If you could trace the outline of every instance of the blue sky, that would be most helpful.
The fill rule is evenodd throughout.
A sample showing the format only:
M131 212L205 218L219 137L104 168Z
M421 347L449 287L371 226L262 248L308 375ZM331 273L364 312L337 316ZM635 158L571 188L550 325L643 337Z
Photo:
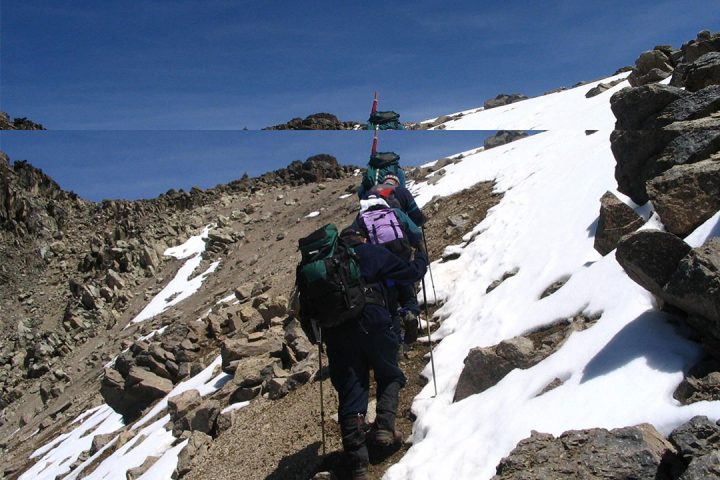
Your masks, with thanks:
M3 0L0 13L2 41L0 106L12 116L26 116L54 130L181 129L257 129L321 111L332 112L344 120L366 120L374 90L381 92L380 108L399 111L402 120L419 120L475 107L500 93L521 93L532 96L560 87L608 76L620 67L632 64L640 52L661 43L680 47L702 29L719 30L720 2L663 0L549 1L411 1L380 2L176 0L118 1Z
M246 172L253 177L286 166L295 160L302 160L319 153L333 154L341 164L364 166L368 160L372 142L372 132L333 132L193 131L72 131L50 131L40 132L2 131L0 135L2 149L12 161L27 160L48 174L66 190L71 190L88 200L153 198L171 188L188 190L192 187L208 188L240 178ZM386 131L380 133L379 151L393 150L400 154L402 165L418 165L480 146L491 132Z

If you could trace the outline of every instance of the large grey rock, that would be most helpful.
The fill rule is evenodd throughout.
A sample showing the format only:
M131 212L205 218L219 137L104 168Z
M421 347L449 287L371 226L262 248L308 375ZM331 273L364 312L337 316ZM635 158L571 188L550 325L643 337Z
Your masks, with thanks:
M658 297L663 297L663 289L676 270L681 259L689 253L691 249L683 240L673 234L656 230L645 230L632 233L622 238L618 244L615 257L631 279Z
M168 399L168 412L170 415L171 420L175 420L186 415L190 411L200 405L202 398L197 389L191 389Z
M169 379L161 377L149 371L137 366L133 366L130 370L125 380L125 389L131 389L153 399L161 398L168 394L173 389L173 384Z
M527 368L532 365L532 360L534 353L534 342L524 337L517 337L503 342L493 347L483 348L475 348L470 351L464 361L465 365L458 381L453 401L459 401L471 395L482 392L496 384L511 371L516 368Z
M686 122L707 117L716 112L720 111L720 85L712 85L690 94L686 93L679 98L669 104L658 114L644 125L647 128L661 128L679 122Z
M685 62L692 63L706 53L720 51L720 33L713 33L707 30L705 30L698 33L695 39L688 42L682 46L683 60Z
M564 432L558 439L548 434L533 432L529 438L522 440L510 454L499 463L493 480L539 480L576 478L581 479L652 479L661 478L658 471L664 457L674 453L674 447L668 442L649 424L611 430L597 429Z
M619 191L629 196L633 201L639 205L645 204L648 200L644 182L660 174L663 170L655 165L654 159L661 155L666 146L674 139L681 135L681 132L658 129L634 130L623 129L613 131L610 138L612 151L616 160L615 175Z
M197 431L209 434L213 431L215 421L221 410L219 404L212 400L205 400L198 406L173 422L173 434L178 438L183 431Z
M126 476L126 480L135 480L142 476L148 470L155 464L160 457L156 456L148 456L141 465L128 470L127 469Z
M267 354L278 357L283 351L282 340L271 334L268 338L258 341L250 342L246 339L233 339L224 341L221 350L222 366L224 371L232 371L228 369L233 361L250 357L266 355Z
M700 457L694 459L683 473L678 480L701 480L716 479L720 478L720 451L716 450Z
M692 367L675 391L673 397L685 405L702 401L715 401L720 400L720 360L712 357L708 356Z
M518 94L500 94L493 99L489 99L484 102L484 108L488 109L506 105L527 99L528 97L524 95Z
M268 355L264 355L259 357L251 357L238 360L235 365L234 383L240 387L254 387L272 378L274 367L280 364L280 359L273 358Z
M310 353L317 349L313 345L307 338L302 329L298 320L292 319L285 327L285 332L284 341L290 348L293 359L290 360L300 361L306 358Z
M621 237L634 231L644 224L644 220L632 208L620 200L612 192L606 192L600 199L601 204L597 227L595 234L594 247L600 254L605 255L616 248L617 244Z
M710 85L716 85L720 84L720 52L710 52L703 55L687 67L684 73L683 79L686 90L693 92L700 90Z
M195 465L194 461L197 456L208 451L212 443L212 437L200 431L194 431L189 436L187 445L182 449L178 456L177 466L172 478L181 478L188 474Z
M672 59L665 51L658 49L644 52L638 57L635 63L635 67L627 78L631 86L635 87L662 80L670 76L674 68Z
M648 195L667 230L681 237L685 237L713 215L720 209L720 161L707 160L692 164L676 166L648 182L647 189Z
M708 129L697 129L699 130L682 131L681 134L673 138L663 149L661 153L654 161L650 163L651 167L650 171L655 174L647 177L648 180L659 174L668 170L676 165L690 164L711 158L713 154L720 152L720 131Z
M720 424L710 421L706 416L696 416L686 423L678 427L670 434L669 439L675 446L682 457L689 463L692 459L720 449Z
M485 139L484 144L484 148L488 149L503 145L528 136L528 133L523 131L512 131L503 130L496 132L496 134Z
M262 316L267 325L273 317L286 317L288 313L287 305L288 307L288 299L282 295L270 297L267 301L257 306L257 310Z
M674 430L669 436L669 440L673 443L687 468L678 479L680 480L704 480L714 478L720 478L720 426L716 423L703 416L697 416Z
M662 296L665 300L687 312L695 314L701 317L706 321L697 321L694 326L701 329L701 333L709 335L720 341L720 237L715 237L702 246L691 250L688 255L681 259L677 268L667 282Z

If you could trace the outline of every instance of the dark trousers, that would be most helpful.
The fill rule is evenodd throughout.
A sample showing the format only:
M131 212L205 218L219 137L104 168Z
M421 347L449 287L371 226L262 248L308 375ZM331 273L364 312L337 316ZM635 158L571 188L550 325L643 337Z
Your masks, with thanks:
M399 284L396 286L397 292L397 301L400 307L411 311L417 315L421 312L417 300L417 292L415 284Z
M398 338L393 331L390 322L368 328L353 324L336 329L327 329L324 333L328 356L331 381L339 396L339 418L344 448L354 463L368 463L368 457L362 420L367 412L369 389L369 370L373 369L377 388L376 425L380 428L394 431L396 411L398 406L400 389L405 385L406 379L397 362Z

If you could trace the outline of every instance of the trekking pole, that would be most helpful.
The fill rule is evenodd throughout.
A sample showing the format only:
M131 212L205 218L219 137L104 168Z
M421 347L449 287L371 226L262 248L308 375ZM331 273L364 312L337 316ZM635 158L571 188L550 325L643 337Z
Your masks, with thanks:
M433 292L434 304L437 305L437 294L436 296L434 281L430 262L428 259L428 269L430 274L431 284ZM428 254L428 249L424 226L421 226L424 245L426 254Z
M376 112L377 111L378 103L378 95L377 91L375 92L374 93L374 98L371 110L371 114Z
M431 366L432 370L434 390L435 394L432 398L436 398L437 394L436 376L433 351L430 327L430 319L426 291L426 286L425 281L423 276L422 282L424 302L425 311L426 315L426 323L427 329L428 339L430 350Z
M371 156L375 155L377 151L378 137L378 132L379 130L377 125L376 124L375 129L374 135L371 152Z
M323 369L322 360L322 346L321 331L322 330L318 329L318 337L319 369L318 376L319 374L320 396L320 403L321 425L321 429L322 447L323 457L327 456L326 455L326 447L325 426L324 403L323 390L322 367Z

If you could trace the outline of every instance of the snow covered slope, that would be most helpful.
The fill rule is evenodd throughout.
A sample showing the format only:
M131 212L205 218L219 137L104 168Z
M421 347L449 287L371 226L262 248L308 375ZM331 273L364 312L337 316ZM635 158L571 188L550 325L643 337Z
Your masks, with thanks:
M608 106L609 98L617 91L630 85L626 81L620 81L629 75L627 72L563 91L532 98L507 105L488 109L466 110L460 118L441 124L444 130L539 130L562 129L582 130L589 129L612 129L616 120ZM586 93L601 83L610 84L615 81L621 82L596 96L585 98Z
M444 320L438 334L444 340L434 349L438 396L433 398L433 382L429 382L412 406L418 415L413 434L414 447L385 476L389 479L491 479L500 460L533 430L559 435L566 430L596 427L613 428L649 422L665 434L697 414L720 419L720 402L701 402L682 407L672 396L685 373L701 355L699 346L679 335L667 316L656 309L651 295L629 279L617 262L612 252L603 258L592 248L601 197L607 189L615 192L614 161L608 136L613 123L607 91L590 102L582 96L571 90L467 116L447 128L545 128L552 129L509 144L466 156L460 163L444 167L445 175L435 184L421 183L416 186L417 201L421 206L437 195L446 196L481 181L493 180L505 197L464 240L458 260L432 264L436 290L445 303L437 314ZM532 368L513 371L492 388L453 404L453 397L466 355L472 347L490 346L540 326L581 314L602 316L590 329L572 334L560 350ZM720 211L685 240L695 247L719 232ZM555 281L567 279L567 283L554 294L540 300L541 293ZM489 284L515 268L518 273L487 294ZM556 378L564 384L542 395L542 390ZM656 216L652 216L644 228L663 228ZM648 206L631 205L648 218ZM607 127L589 135L582 129ZM560 113L573 121L559 121ZM432 377L429 365L423 374Z

